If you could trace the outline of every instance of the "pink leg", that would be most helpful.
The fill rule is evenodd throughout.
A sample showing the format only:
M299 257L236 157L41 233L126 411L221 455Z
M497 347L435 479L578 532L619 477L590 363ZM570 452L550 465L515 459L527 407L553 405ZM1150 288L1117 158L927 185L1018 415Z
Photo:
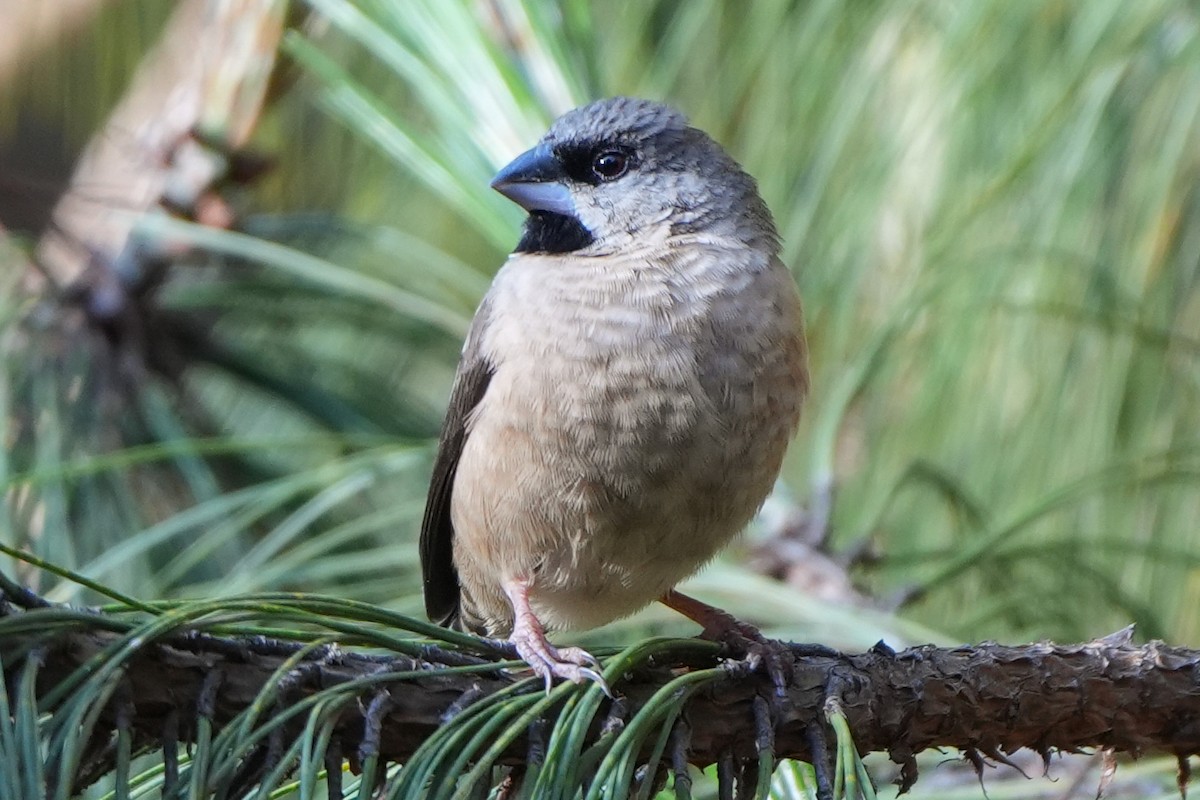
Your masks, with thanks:
M702 638L723 643L736 654L740 654L741 663L752 672L764 667L772 681L778 696L785 697L790 680L796 655L787 644L768 639L754 626L740 621L727 612L674 590L669 590L660 600L663 604L703 626Z
M701 637L709 640L724 641L732 636L759 643L765 643L765 639L759 630L753 626L738 620L728 613L721 609L674 590L669 590L660 600L663 604L703 626Z
M521 580L511 580L504 583L503 588L514 610L514 624L509 640L515 647L518 653L543 680L548 692L555 677L581 684L585 679L596 681L610 697L611 693L600 673L591 667L599 667L599 662L583 649L576 647L555 648L546 638L543 627L530 606L528 582Z

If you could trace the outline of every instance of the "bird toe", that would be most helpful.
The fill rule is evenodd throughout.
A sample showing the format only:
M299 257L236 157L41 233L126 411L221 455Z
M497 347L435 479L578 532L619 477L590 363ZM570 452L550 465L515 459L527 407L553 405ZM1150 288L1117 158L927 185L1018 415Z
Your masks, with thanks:
M611 691L603 677L597 669L600 665L597 659L582 648L574 647L555 648L544 636L527 631L516 633L510 640L520 656L545 683L546 691L550 690L554 679L567 680L577 684L589 681L597 683L607 695L612 696Z

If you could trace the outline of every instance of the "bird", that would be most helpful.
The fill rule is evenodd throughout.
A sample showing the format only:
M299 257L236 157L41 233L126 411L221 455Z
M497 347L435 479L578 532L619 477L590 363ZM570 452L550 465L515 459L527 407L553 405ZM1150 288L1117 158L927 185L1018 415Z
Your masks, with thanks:
M660 600L720 635L740 626L729 614L675 591L675 585L704 566L749 523L772 489L799 421L809 382L800 296L793 277L780 258L780 237L755 181L718 143L666 103L615 96L575 108L556 119L538 143L499 171L490 186L528 212L519 241L481 301L466 337L440 436L419 540L426 611L434 622L507 641L549 688L554 679L603 682L596 659L579 647L554 647L545 632L594 628Z

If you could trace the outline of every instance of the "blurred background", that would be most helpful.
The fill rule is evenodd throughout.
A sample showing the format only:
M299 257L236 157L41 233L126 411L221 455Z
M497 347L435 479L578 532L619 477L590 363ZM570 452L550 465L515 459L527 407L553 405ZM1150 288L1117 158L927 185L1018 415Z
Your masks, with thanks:
M1200 13L1188 0L908 1L692 0L181 0L0 0L0 309L1 541L139 598L208 597L268 589L327 592L422 615L416 538L436 436L463 334L481 294L517 239L523 213L487 188L493 171L536 140L557 113L597 97L623 93L670 101L726 146L760 182L806 304L814 389L777 490L750 532L687 588L778 635L851 649L928 642L1084 640L1136 623L1138 636L1197 646L1200 626ZM655 631L691 636L693 625L653 608L579 640L618 644ZM75 584L1 556L0 567L57 601L95 602Z
M623 93L669 100L718 138L759 178L806 301L815 389L778 490L753 532L694 589L791 635L869 644L880 634L939 634L947 640L1093 637L1136 622L1142 635L1187 644L1200 640L1197 523L1200 518L1200 248L1198 15L1184 2L902 4L659 2L347 2L67 1L44 5L4 0L0 66L0 219L5 235L5 540L130 593L156 597L285 588L338 592L417 609L414 540L431 453L463 332L487 283L517 238L523 213L487 189L493 170L536 139L557 113L592 98ZM210 181L169 200L190 147L227 162ZM239 61L222 42L258 36L257 53ZM262 99L248 111L223 95L229 83Z

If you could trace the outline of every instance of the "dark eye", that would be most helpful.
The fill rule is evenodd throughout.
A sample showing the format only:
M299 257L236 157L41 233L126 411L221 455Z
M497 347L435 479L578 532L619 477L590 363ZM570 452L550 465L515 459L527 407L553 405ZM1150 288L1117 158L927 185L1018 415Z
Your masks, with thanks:
M628 171L630 158L627 154L616 150L606 150L598 153L594 156L591 167L596 176L605 181L612 181L622 176Z

